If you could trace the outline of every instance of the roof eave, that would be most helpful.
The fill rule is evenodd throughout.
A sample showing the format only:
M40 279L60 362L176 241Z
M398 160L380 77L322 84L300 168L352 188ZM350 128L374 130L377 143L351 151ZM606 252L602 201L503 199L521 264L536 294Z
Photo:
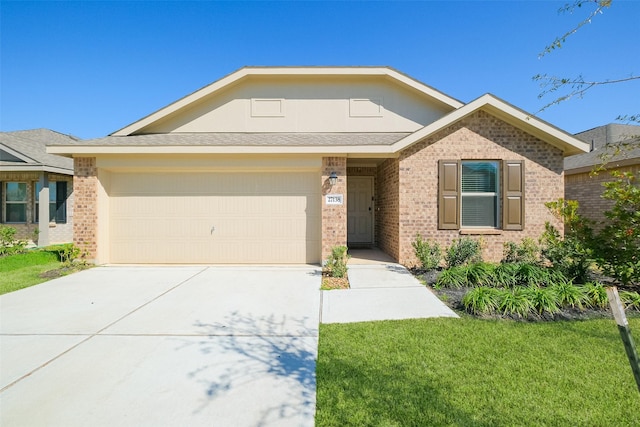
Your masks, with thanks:
M73 169L62 168L53 166L43 165L26 164L19 166L9 166L3 165L2 172L42 172L55 173L69 175L73 175L74 173Z
M490 94L486 94L482 96L419 130L396 143L394 148L401 150L422 140L450 125L478 111L483 110L516 127L521 129L554 146L562 151L565 157L576 154L581 154L589 151L589 145L573 136L550 124Z
M70 157L79 156L92 156L120 154L316 154L320 155L339 154L356 154L385 155L392 158L396 155L392 145L346 145L282 146L229 145L225 146L215 145L193 145L189 146L183 145L141 146L125 146L121 145L115 146L78 145L68 146L47 146L47 152Z

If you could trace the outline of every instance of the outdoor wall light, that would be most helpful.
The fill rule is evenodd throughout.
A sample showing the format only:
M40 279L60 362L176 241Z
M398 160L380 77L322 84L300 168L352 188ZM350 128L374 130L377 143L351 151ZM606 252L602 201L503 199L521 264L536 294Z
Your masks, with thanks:
M338 176L336 172L334 171L330 173L329 180L329 184L332 186L336 185L338 178Z

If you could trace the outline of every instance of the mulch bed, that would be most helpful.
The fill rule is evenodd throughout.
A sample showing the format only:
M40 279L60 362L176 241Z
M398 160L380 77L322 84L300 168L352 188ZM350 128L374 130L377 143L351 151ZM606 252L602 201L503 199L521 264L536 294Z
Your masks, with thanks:
M348 277L340 278L331 277L328 272L323 271L322 276L323 276L321 289L325 290L342 289L349 289L350 287Z
M78 264L79 265L75 265L68 267L61 267L56 269L50 270L44 272L39 275L42 278L49 279L53 279L68 275L69 274L91 268L91 266L86 266Z
M605 309L583 308L564 308L555 314L550 314L546 313L539 315L535 312L524 318L512 315L503 315L498 313L489 315L478 315L472 314L466 311L462 303L462 299L467 292L473 288L448 288L436 289L432 286L435 284L440 271L433 271L425 272L418 269L411 269L412 274L426 283L430 290L444 302L448 307L457 312L466 315L484 319L508 319L527 322L546 321L583 320L603 318L614 318L609 306ZM640 312L628 310L626 314L630 317L640 317ZM610 279L600 277L596 278L603 283L612 282ZM637 288L626 288L618 286L619 290L639 291Z

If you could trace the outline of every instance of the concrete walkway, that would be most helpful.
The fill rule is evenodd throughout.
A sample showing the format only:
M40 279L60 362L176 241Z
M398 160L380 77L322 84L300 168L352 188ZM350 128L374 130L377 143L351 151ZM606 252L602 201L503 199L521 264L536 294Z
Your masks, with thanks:
M348 275L351 288L346 290L322 291L322 304L321 323L347 323L369 321L443 317L459 317L428 289L424 286L403 266L392 261L387 255L376 249L350 251L352 257L349 263Z

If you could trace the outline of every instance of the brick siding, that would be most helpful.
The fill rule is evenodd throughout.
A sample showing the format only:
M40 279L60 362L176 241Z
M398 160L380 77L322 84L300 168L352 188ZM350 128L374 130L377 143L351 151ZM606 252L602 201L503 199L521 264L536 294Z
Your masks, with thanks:
M484 260L499 261L503 253L503 244L508 241L518 242L525 237L538 238L544 230L545 222L549 221L563 231L563 225L549 213L543 203L556 200L564 196L563 168L563 155L561 151L485 112L480 111L444 129L431 137L404 150L398 161L388 160L390 164L397 162L399 197L398 230L399 262L406 265L413 265L417 262L411 244L418 232L424 237L436 241L443 247L449 246L453 240L461 237L461 230L438 230L438 159L481 160L525 160L525 225L522 231L495 230L493 234L485 234L471 237L482 239ZM388 181L393 181L396 171L391 169L384 173L381 167L378 175L388 176ZM393 255L396 248L387 246L382 249ZM393 193L393 185L386 183ZM384 230L390 234L396 233L392 230ZM392 220L388 224L393 228Z
M603 184L613 180L609 172L603 171L596 175L592 175L588 172L569 175L565 175L565 199L570 200L575 200L579 202L579 208L578 212L582 215L594 221L599 222L605 220L604 212L611 209L614 205L613 201L602 198L602 194L604 190ZM616 169L621 172L632 172L636 177L640 177L640 165L633 165Z
M399 209L399 164L398 159L386 159L377 169L377 185L375 188L376 209L375 216L376 225L375 234L375 238L379 248L396 260L399 260L399 223L398 219Z
M97 174L96 161L95 157L80 157L74 159L74 185L75 201L74 208L75 214L73 226L74 232L74 242L85 254L87 260L95 260L97 255Z
M322 260L326 260L333 246L347 245L347 176L346 157L324 157L322 163L321 181L322 191ZM328 194L344 194L343 205L327 205L325 195ZM329 177L332 172L336 172L338 176L338 183L332 187L329 184Z

